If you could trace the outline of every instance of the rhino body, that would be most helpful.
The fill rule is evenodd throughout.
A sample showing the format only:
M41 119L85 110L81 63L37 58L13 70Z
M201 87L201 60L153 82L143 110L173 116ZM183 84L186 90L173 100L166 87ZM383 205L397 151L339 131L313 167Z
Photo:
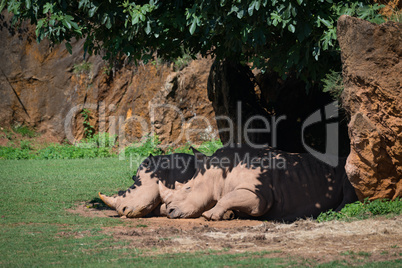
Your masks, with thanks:
M316 217L321 213L330 209L339 210L346 204L358 200L355 192L346 175L344 158L339 165L335 168L320 161L308 154L295 154L283 152L269 148L257 149L244 146L240 148L222 148L204 162L203 167L199 169L191 180L178 189L171 190L159 184L160 194L167 207L167 214L169 218L189 218L203 216L210 220L221 220L226 211L233 210L249 216L267 220L293 221L299 218Z
M177 154L154 156L150 156L143 161L139 167L136 174L133 178L134 184L125 191L121 191L116 195L111 197L98 193L103 202L113 209L115 209L120 216L125 216L129 218L136 218L143 217L150 213L157 215L166 215L165 206L161 205L161 200L158 185L159 182L169 188L174 188L175 182L184 183L191 179L196 171L195 166L195 159L193 155L181 153L175 153Z

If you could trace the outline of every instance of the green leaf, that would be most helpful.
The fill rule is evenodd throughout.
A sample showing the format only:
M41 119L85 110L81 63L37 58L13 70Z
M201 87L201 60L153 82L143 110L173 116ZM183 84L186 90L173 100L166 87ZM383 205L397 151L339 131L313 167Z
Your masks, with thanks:
M332 28L333 26L330 21L324 19L319 17L319 19L323 24L329 28Z
M248 8L248 13L251 17L253 14L256 2L254 1L253 1Z
M42 20L38 20L35 33L37 37L37 40L40 41L42 40L42 36L41 38L40 34L42 30L43 29L41 29L45 21L44 20L46 19L40 19Z
M145 29L146 34L149 35L151 33L151 29L150 20L149 22L148 20L147 25Z
M261 0L258 0L257 2L256 0L255 8L258 12L259 8L260 10Z
M2 0L0 6L0 14L2 12L6 4L6 0Z
M102 19L102 24L105 24L106 23L109 16L107 15L109 14L104 14L104 15Z
M63 19L62 22L63 25L69 29L71 29L71 25L69 21L65 19Z
M228 12L228 16L229 15L234 12L237 13L239 10L240 9L236 6L232 6L230 11Z
M53 13L53 4L49 3L47 3L44 5L43 14L47 14L48 12Z
M98 8L98 6L94 6L90 9L89 9L88 13L89 17L93 17L96 12Z
M72 45L68 42L66 42L65 45L66 48L70 55L71 53L72 55Z
M71 25L75 30L79 30L78 24L77 23L73 21L69 21Z
M136 13L132 20L132 25L134 25L138 23L139 21L139 15L140 14Z
M314 57L317 62L320 55L320 53L321 51L319 47L314 47L313 50L312 54Z
M244 10L240 10L237 14L237 16L240 20L244 15Z
M303 2L303 0L297 0L297 2L300 6Z
M79 4L78 9L82 9L80 8L85 7L88 5L89 1L90 0L82 0L78 2L80 3Z
M289 24L288 26L288 30L293 33L294 33L296 28L295 27L293 24Z
M294 6L291 10L291 12L294 18L295 17L297 16L297 10Z
M197 23L195 19L194 19L191 25L189 30L191 35L193 35L196 29L197 25Z
M106 27L107 29L111 29L112 27L112 25L110 17L107 18Z

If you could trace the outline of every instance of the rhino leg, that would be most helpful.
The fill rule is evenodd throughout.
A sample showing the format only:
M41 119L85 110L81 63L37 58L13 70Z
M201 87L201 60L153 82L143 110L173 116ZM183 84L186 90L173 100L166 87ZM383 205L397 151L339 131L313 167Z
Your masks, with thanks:
M247 189L241 188L243 189L237 189L223 196L212 209L204 212L202 216L208 220L222 220L224 215L226 211L231 210L236 210L247 214L251 216L259 216L264 215L268 208L266 200L262 198L255 193Z

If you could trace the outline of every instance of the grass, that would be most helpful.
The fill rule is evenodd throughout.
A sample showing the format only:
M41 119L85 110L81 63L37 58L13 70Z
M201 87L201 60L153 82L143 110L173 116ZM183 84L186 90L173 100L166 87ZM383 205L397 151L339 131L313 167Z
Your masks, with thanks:
M130 185L132 172L127 162L116 159L88 159L86 160L70 160L0 161L0 190L3 202L0 203L0 238L2 242L0 246L0 266L49 266L53 264L78 265L93 261L106 262L108 257L118 257L117 251L109 249L114 247L121 248L121 242L114 242L110 236L100 233L101 228L121 224L118 219L101 218L97 219L87 218L68 213L66 209L75 207L77 203L93 199L96 195L96 191L114 192ZM80 233L86 234L81 237Z
M320 267L324 268L330 267L328 268L337 267L351 267L358 266L356 267L376 268L380 268L391 267L389 268L399 267L402 265L402 261L400 260L389 261L379 262L375 262L367 263L359 261L352 261L352 262L345 260L336 260L338 261L334 261L327 263L317 265L314 267Z
M65 144L49 144L42 148L37 148L33 140L20 140L17 147L11 140L8 146L0 146L0 159L16 160L25 159L75 159L102 158L117 157L119 153L119 148L116 136L105 133L99 133L91 137L84 139L75 145ZM124 153L126 157L135 156L146 157L150 155L158 155L166 153L160 147L160 142L157 136L146 136L141 142L132 144L124 148ZM211 155L223 145L219 140L207 141L201 144L198 149L206 155ZM174 153L185 153L194 154L190 148L190 143L177 148L168 148L166 151L167 154Z
M0 146L0 159L16 160L23 159L67 159L90 158L113 157L117 155L111 151L111 148L105 147L88 148L84 148L77 146L65 144L64 145L56 144L51 144L44 148L39 149L35 150L33 146L30 142L26 141L20 141L20 147L8 146Z
M32 161L24 160L0 161L0 189L3 198L0 204L0 238L2 242L0 246L0 266L8 267L31 266L96 266L100 265L113 266L146 266L159 267L167 265L172 266L185 266L189 265L200 267L219 266L235 264L240 265L245 264L257 266L288 262L288 260L265 258L254 259L259 253L227 255L219 255L208 252L203 252L188 254L160 255L153 257L146 257L142 249L133 249L128 247L128 242L122 241L116 241L109 235L101 232L102 228L124 224L119 218L88 218L67 212L66 209L73 208L79 202L84 202L95 198L97 191L112 193L120 189L124 189L131 184L131 176L134 170L130 170L128 162L115 159L83 160L38 160ZM145 224L137 227L146 228Z
M380 199L372 201L367 200L363 203L358 201L354 203L346 205L340 212L336 212L332 210L327 211L322 213L317 217L317 221L321 222L333 220L342 220L346 221L366 219L373 216L382 215L387 215L391 216L396 215L400 215L402 212L402 199L398 197L396 199L391 201L387 200L380 200Z

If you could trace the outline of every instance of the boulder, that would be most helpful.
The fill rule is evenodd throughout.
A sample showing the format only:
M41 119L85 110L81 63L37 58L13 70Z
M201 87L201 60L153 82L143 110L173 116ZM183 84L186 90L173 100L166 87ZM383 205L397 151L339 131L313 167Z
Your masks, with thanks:
M349 178L357 193L360 200L367 198L373 199L384 198L393 199L401 195L402 191L402 23L389 22L379 25L345 15L338 19L337 33L340 46L343 66L344 91L342 95L342 105L350 115L349 134L351 142L351 152L347 160L346 169Z

